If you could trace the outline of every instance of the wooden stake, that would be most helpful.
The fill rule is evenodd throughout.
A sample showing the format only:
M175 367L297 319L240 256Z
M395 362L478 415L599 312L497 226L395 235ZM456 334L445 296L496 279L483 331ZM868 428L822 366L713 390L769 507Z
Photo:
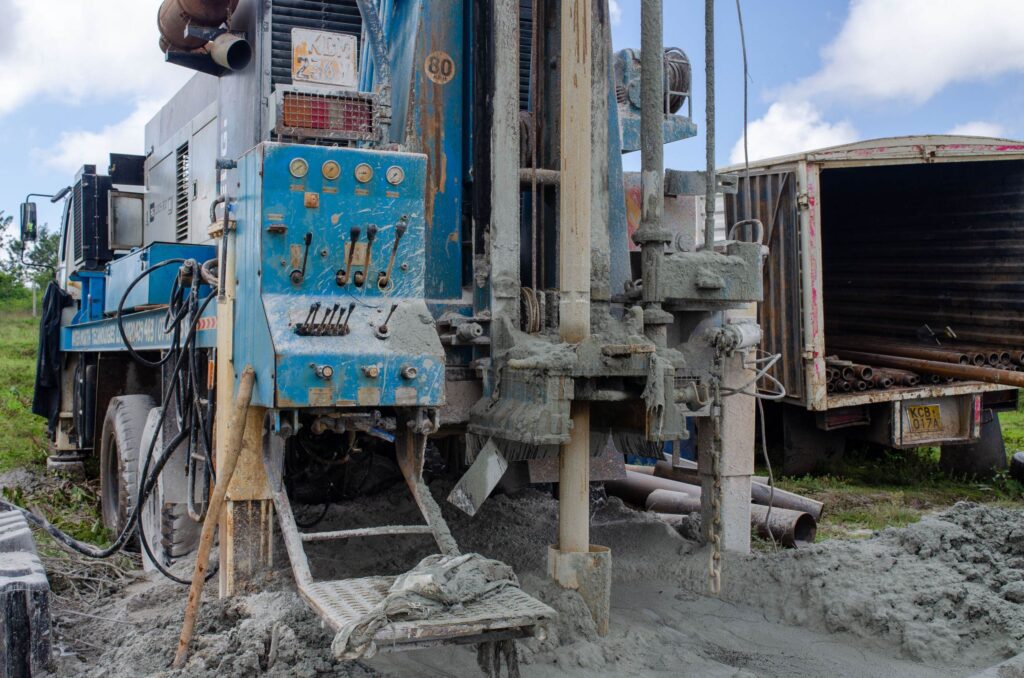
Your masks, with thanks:
M243 372L227 432L227 439L216 483L203 526L182 629L177 652L171 668L178 669L183 667L187 658L188 648L194 632L195 623L199 612L209 557L228 486L234 473L242 446L247 414L255 383L255 370L248 365ZM229 388L229 384L220 384L220 388Z

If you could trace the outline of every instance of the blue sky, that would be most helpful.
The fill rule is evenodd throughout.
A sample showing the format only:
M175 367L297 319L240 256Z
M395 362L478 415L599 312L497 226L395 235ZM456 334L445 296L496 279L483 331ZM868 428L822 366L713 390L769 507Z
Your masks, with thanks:
M750 143L752 159L861 139L893 135L958 131L1024 138L1024 0L743 0L750 74ZM51 192L71 182L76 168L87 161L105 167L107 151L141 152L144 121L190 76L188 71L164 64L156 45L155 16L160 0L0 0L0 15L8 18L0 27L0 92L0 209L12 214L27 192ZM742 65L734 0L717 0L717 158L722 165L740 159L735 150L742 136ZM664 0L666 43L686 50L694 67L694 113L702 136L669 146L666 156L669 167L699 169L704 163L703 0ZM615 48L639 47L639 0L614 0L613 8ZM57 211L41 203L41 220L57 224ZM40 34L48 37L48 52L34 59ZM626 166L635 168L639 159L628 156Z

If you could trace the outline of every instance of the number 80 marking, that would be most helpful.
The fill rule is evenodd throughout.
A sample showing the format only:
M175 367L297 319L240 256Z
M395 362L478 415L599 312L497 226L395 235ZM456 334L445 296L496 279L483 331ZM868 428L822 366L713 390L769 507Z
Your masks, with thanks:
M454 61L449 54L443 51L435 51L428 55L425 62L424 69L427 76L431 81L437 84L443 85L448 83L454 78L456 69Z

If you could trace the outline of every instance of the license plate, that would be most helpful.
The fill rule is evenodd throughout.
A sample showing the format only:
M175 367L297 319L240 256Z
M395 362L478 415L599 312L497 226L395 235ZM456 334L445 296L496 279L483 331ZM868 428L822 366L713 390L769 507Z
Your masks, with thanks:
M918 405L907 407L907 412L910 429L912 433L930 433L942 431L942 423L939 405Z

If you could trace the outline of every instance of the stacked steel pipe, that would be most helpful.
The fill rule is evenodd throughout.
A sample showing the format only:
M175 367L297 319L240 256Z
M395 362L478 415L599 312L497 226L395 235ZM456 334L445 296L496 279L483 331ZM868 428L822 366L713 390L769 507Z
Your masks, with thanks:
M844 393L876 389L912 387L922 384L948 383L957 380L972 380L1011 386L1024 387L1024 350L1005 347L953 342L932 344L866 335L844 335L829 338L826 382L829 393Z

